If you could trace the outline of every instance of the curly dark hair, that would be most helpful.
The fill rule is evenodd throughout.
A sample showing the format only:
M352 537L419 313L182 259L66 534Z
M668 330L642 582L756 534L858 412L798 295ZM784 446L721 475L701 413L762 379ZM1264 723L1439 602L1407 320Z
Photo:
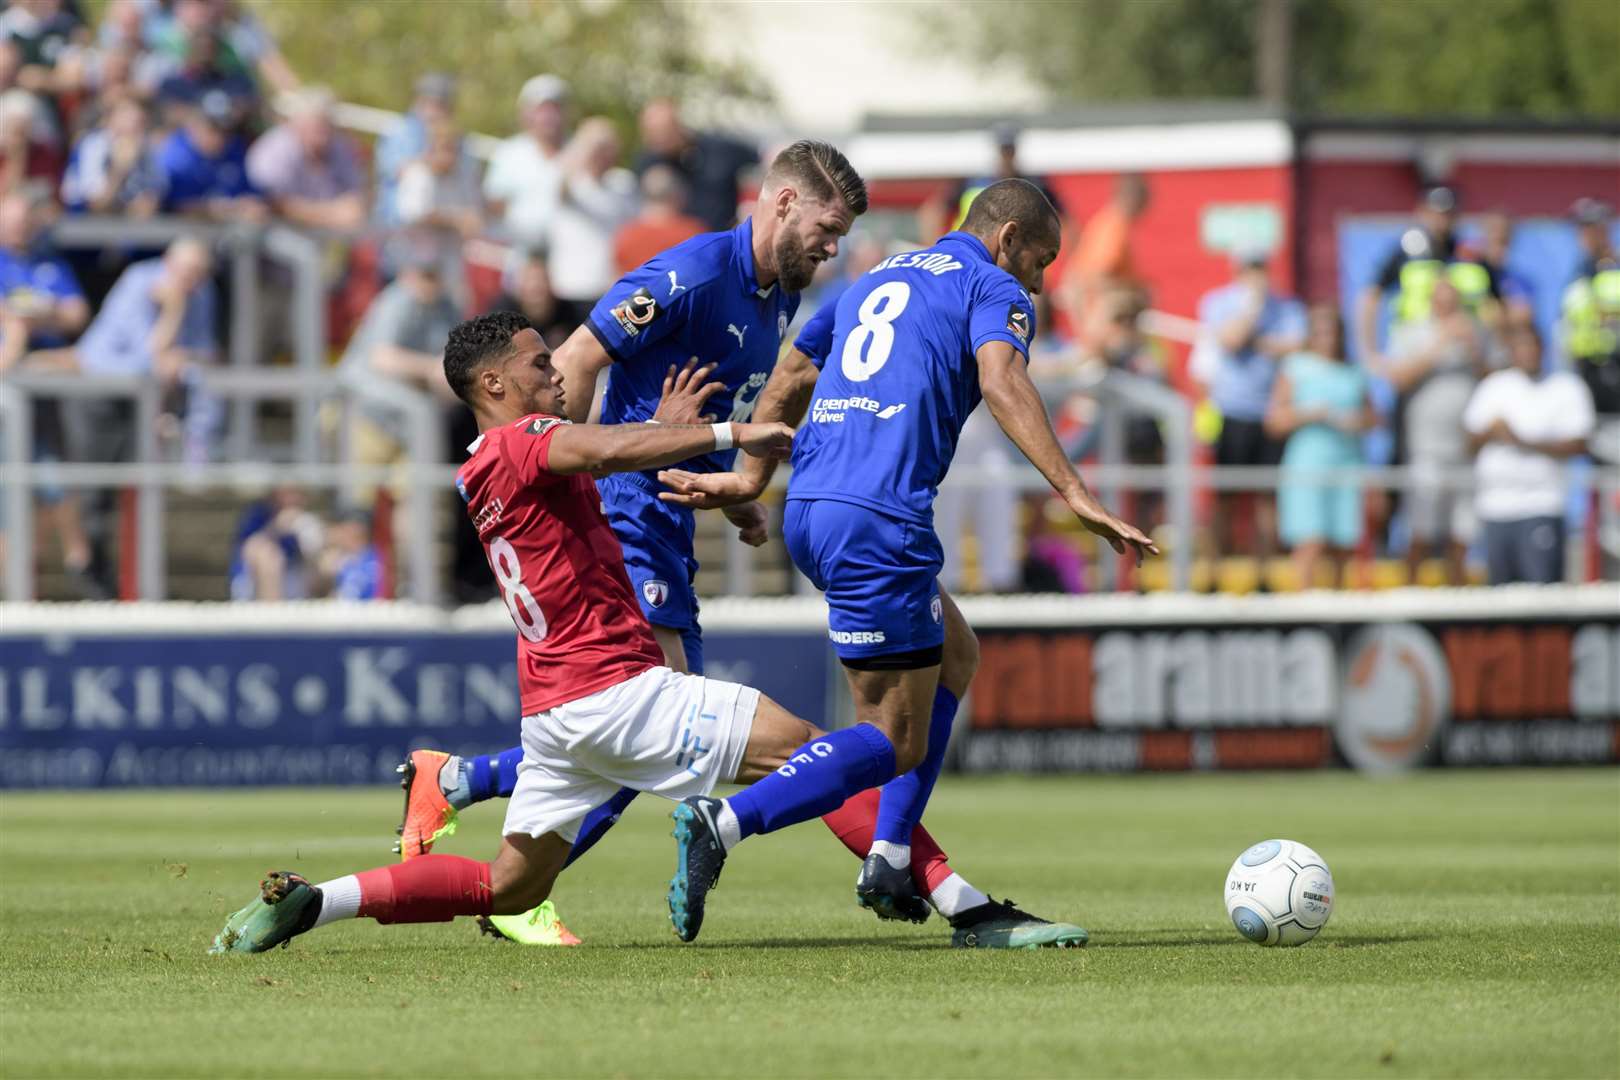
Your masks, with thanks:
M455 326L450 332L443 357L443 367L446 381L458 398L471 405L470 395L476 372L503 357L512 349L512 338L520 331L531 328L530 322L520 313L500 311L474 317Z

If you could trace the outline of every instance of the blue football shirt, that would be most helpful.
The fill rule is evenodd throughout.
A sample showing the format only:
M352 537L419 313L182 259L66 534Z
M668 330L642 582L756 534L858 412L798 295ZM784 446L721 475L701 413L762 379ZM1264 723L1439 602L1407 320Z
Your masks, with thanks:
M968 233L952 232L928 249L891 256L878 264L840 297L834 311L818 310L794 344L821 367L807 419L796 437L788 499L831 499L866 506L901 519L929 525L937 487L949 467L963 423L981 400L975 352L989 341L1005 341L1025 356L1035 331L1034 304L1014 277L994 265L984 244Z
M797 310L800 294L784 292L777 283L761 288L755 276L751 220L731 230L699 235L669 249L622 277L595 306L586 324L612 359L601 418L604 423L642 422L653 416L661 396L663 381L670 365L682 366L691 358L717 365L711 377L728 388L708 400L707 409L722 420L746 422L778 356L787 327ZM710 453L681 464L692 471L729 471L736 451Z

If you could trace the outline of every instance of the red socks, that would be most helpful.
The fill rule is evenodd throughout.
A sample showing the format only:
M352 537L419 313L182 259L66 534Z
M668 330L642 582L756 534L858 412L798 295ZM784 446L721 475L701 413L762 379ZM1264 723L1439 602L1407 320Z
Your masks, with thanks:
M361 889L359 916L373 918L380 923L408 923L447 922L458 916L487 915L492 912L492 893L489 863L451 855L430 854L405 862L362 872L357 875Z
M846 847L861 860L868 855L875 835L880 789L870 788L851 797L836 810L821 819ZM932 836L919 823L911 837L911 871L916 885L925 898L953 873L947 862L947 857Z

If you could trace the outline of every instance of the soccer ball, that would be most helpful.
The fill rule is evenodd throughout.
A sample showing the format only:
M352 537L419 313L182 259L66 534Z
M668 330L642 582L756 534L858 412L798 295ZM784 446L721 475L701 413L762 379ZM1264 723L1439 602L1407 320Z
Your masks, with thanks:
M1253 845L1239 856L1227 873L1224 898L1227 912L1241 935L1263 946L1290 946L1303 944L1316 936L1332 914L1334 890L1332 876L1323 859L1313 850L1292 840L1270 839Z

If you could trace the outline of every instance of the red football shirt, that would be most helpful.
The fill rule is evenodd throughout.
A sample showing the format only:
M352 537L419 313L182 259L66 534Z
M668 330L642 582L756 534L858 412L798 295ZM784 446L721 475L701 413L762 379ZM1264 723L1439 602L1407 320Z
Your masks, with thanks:
M457 484L518 633L518 670L522 712L525 717L613 686L664 662L663 655L641 612L624 567L621 546L601 512L599 493L589 474L558 475L546 467L552 438L568 421L533 414L512 425L485 431L471 447L471 457L458 471Z

